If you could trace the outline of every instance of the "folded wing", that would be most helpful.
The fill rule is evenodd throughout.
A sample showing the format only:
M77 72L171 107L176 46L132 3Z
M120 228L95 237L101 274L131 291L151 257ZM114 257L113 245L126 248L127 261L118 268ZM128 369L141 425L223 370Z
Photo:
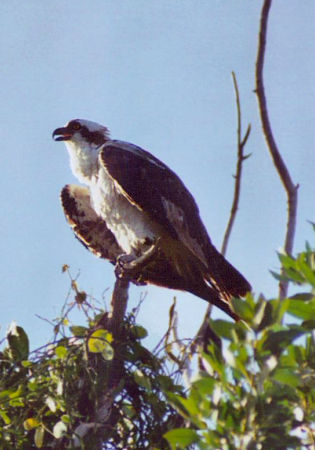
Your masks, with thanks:
M203 275L210 284L219 291L226 302L232 296L244 296L251 288L247 281L216 249L212 244L207 232L200 218L198 207L193 197L176 174L163 163L146 151L132 144L119 141L108 141L103 147L100 153L100 162L115 182L118 190L133 204L165 228L171 237L179 241L202 263L205 269Z

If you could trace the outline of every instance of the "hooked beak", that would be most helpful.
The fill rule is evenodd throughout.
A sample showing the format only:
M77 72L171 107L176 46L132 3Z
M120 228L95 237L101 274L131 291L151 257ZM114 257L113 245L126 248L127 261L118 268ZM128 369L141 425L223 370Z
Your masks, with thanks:
M63 127L55 129L52 135L52 138L56 141L64 141L69 140L72 138L72 134L67 127Z

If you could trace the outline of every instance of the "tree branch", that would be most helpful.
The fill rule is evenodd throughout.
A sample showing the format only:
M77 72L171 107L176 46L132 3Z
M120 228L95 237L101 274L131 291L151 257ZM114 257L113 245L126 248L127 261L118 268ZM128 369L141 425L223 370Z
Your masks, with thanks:
M289 172L276 144L273 134L269 118L264 86L263 77L264 62L266 45L266 41L268 18L272 2L272 0L265 0L263 6L261 14L257 59L256 62L256 91L258 102L259 110L263 131L270 154L286 193L288 206L287 225L284 245L284 249L287 254L291 254L293 249L296 224L297 206L297 200L298 186L293 183ZM288 281L280 281L279 286L279 292L280 298L284 298L287 294L288 286Z
M116 278L115 284L111 301L111 311L107 321L106 328L113 334L113 342L112 344L114 352L114 356L111 362L111 366L105 393L103 397L100 401L100 407L96 416L96 422L102 423L106 422L110 414L111 407L115 397L114 392L121 380L123 374L124 362L120 356L120 348L122 341L122 334L124 318L127 306L129 282L121 278Z
M129 281L117 277L116 279L111 301L111 310L109 314L105 313L98 322L97 326L105 329L111 332L113 337L112 345L114 352L114 356L110 363L109 373L107 377L107 382L104 381L104 391L99 400L95 413L94 421L90 423L81 422L76 430L76 435L81 438L91 431L93 433L98 429L99 442L93 448L100 450L103 448L103 440L104 430L115 426L115 418L113 414L113 406L124 372L124 361L121 356L124 343L123 335L124 331L123 325L125 313L127 308ZM76 440L79 446L78 437Z
M242 137L242 122L240 100L239 92L236 77L234 72L232 72L232 76L235 94L237 111L237 159L234 189L234 193L230 215L225 232L221 249L221 253L225 256L229 240L234 223L239 204L241 184L242 170L243 163L250 155L244 155L244 149L250 134L251 128L250 123L243 138ZM210 338L219 345L219 341L218 338L209 326L209 320L212 310L212 304L209 304L205 313L203 321L191 345L191 353L195 353L197 346L202 344L204 345Z
M116 278L114 289L112 294L111 305L111 311L109 321L109 327L114 339L120 335L121 327L123 323L127 307L128 297L129 281L125 279Z
M242 138L242 133L241 112L239 92L236 77L234 72L232 72L232 75L236 99L237 113L237 162L235 179L234 194L230 215L229 219L225 233L221 249L221 253L225 256L226 252L229 239L233 226L238 208L239 202L241 185L242 167L244 160L251 155L244 155L244 148L250 134L251 128L250 123L248 126L244 138Z

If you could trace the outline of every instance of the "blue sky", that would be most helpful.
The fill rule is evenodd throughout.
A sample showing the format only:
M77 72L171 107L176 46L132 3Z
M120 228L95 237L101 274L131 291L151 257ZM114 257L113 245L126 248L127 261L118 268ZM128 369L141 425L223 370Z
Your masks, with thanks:
M253 130L245 150L253 156L245 164L240 208L228 250L228 258L251 282L256 292L271 296L277 292L276 285L268 270L279 268L276 252L283 244L286 215L286 199L272 164L262 135L254 90L254 69L261 2L250 0L224 2L216 0L96 0L92 2L55 0L51 2L2 0L0 5L1 107L0 113L2 186L0 198L2 208L1 229L1 336L11 320L16 320L31 336L33 348L45 342L51 334L51 328L34 314L51 319L58 315L69 288L69 280L60 270L64 263L69 264L74 276L80 271L79 286L96 297L109 299L114 278L112 266L92 256L74 238L65 221L59 201L59 192L64 185L75 180L71 172L65 146L50 139L52 131L73 118L86 118L106 125L114 138L130 141L150 151L169 165L183 180L195 197L205 224L215 245L220 247L231 203L236 154L236 113L231 71L236 71L241 97L244 127L250 122ZM307 220L314 220L314 145L315 89L314 85L315 53L314 27L315 7L313 0L277 0L271 10L266 60L265 83L271 121L279 147L295 181L300 183L298 222L295 249L302 250L306 239L314 243L314 237ZM181 336L191 337L197 329L207 304L191 295L162 289L133 287L130 293L129 310L136 305L142 292L148 292L138 320L150 331L153 340L158 340L166 329L168 309L173 297L177 294Z

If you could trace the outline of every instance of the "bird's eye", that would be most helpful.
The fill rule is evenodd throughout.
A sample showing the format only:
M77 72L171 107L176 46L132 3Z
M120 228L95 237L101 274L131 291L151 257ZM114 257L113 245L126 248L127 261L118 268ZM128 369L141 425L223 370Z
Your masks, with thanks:
M81 125L78 123L73 123L72 125L72 129L76 131L81 129Z

